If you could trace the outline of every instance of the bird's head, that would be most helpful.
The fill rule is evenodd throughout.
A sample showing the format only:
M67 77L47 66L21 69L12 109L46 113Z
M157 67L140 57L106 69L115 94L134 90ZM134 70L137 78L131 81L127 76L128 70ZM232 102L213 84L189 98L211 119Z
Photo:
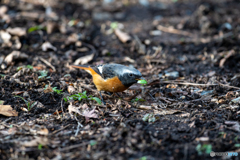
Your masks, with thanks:
M123 84L124 85L128 87L130 87L132 84L137 83L138 80L143 79L142 76L141 72L133 67L128 67L124 66L123 68L122 66L119 76L119 78Z

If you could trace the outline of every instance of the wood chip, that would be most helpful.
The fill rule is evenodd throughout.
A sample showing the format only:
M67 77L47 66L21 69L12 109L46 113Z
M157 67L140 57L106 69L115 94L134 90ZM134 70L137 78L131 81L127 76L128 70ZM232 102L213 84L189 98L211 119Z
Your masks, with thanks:
M129 43L131 41L131 37L126 33L121 31L122 30L117 29L116 28L114 32L121 42L125 43Z

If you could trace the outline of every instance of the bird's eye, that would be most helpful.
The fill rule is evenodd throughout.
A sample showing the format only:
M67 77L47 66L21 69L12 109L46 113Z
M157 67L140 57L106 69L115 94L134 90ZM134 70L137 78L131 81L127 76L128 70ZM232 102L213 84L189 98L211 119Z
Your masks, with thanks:
M130 73L129 76L132 77L133 77L133 74Z

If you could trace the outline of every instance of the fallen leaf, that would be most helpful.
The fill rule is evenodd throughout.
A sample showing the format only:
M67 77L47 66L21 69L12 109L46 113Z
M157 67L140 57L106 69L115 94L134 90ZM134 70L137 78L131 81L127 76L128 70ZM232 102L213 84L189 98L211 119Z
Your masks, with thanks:
M77 114L82 115L79 109L81 108L79 107L74 106L76 105L72 105L71 101L70 104L68 107L69 112L71 115L74 111L74 113L79 113Z
M8 10L8 7L6 6L1 6L0 9L0 15L4 15Z
M44 91L44 93L52 93L53 91L52 87L50 86L52 85L47 85L47 87Z
M47 128L43 128L38 131L37 132L38 134L43 135L48 135L49 133L48 129Z
M57 48L53 46L50 42L44 42L41 47L43 51L54 50L52 51L57 51Z
M9 128L8 130L1 130L0 133L1 134L9 136L9 135L13 135L17 132L17 128L15 127L11 127L13 128Z
M20 142L21 145L27 147L34 147L39 145L40 143L42 146L46 146L49 142L47 137L36 137L36 138L30 141Z
M0 43L8 43L10 41L11 37L11 35L9 33L2 30L0 32Z
M26 59L28 58L28 55L24 53L22 53L19 51L12 51L5 59L5 61L8 65L13 61L15 60Z
M98 118L98 116L95 112L94 114L95 109L94 109L90 111L87 110L83 111L83 117L84 115L87 123L89 120L89 118Z
M2 115L10 117L11 116L18 116L18 112L12 109L11 105L0 105L0 114L2 114Z
M94 53L92 54L78 58L74 63L74 65L79 65L79 64L83 65L86 64L91 61L94 57Z
M26 28L14 27L16 28L8 28L6 31L12 35L15 35L21 37L21 36L25 36L26 34Z

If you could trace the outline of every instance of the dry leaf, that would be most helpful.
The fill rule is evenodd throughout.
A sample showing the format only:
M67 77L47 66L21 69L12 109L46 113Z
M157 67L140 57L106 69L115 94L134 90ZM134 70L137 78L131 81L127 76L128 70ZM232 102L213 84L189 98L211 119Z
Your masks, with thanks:
M8 130L1 130L0 133L1 134L9 136L9 135L13 135L17 132L17 128L15 127L11 127L13 128L9 128Z
M20 142L21 145L27 147L34 147L39 145L40 143L42 146L46 146L49 142L47 137L35 137L37 138L30 141Z
M81 108L79 107L74 106L76 105L72 105L71 101L70 104L68 107L69 112L71 115L74 111L74 113L79 113L77 114L82 115L79 109Z
M22 53L19 51L13 51L5 58L5 62L9 65L12 61L22 59L27 59L28 57L28 55L24 53Z
M15 35L20 37L21 36L25 36L26 34L26 28L14 27L16 28L8 28L6 31L12 35Z
M1 114L5 116L10 116L8 117L13 116L18 116L18 112L12 109L11 105L0 105L0 114Z
M83 65L86 64L91 61L94 57L94 53L92 54L78 58L74 63L74 65L81 65L79 64Z
M67 89L69 93L72 93L76 91L74 87L72 86L68 86L68 88Z
M49 93L53 92L53 90L50 84L49 84L45 90L44 89L44 93Z
M93 110L89 111L87 110L83 111L83 117L84 115L87 123L89 120L89 118L98 118L98 116L95 112L94 114L95 110L94 108Z
M46 128L42 128L38 131L37 132L38 134L43 135L48 135L49 133L48 129Z
M1 30L0 33L0 44L3 43L8 43L10 41L11 37L11 35L7 32Z
M47 42L43 43L41 47L43 51L54 50L52 51L57 51L57 48L53 46L50 42Z

